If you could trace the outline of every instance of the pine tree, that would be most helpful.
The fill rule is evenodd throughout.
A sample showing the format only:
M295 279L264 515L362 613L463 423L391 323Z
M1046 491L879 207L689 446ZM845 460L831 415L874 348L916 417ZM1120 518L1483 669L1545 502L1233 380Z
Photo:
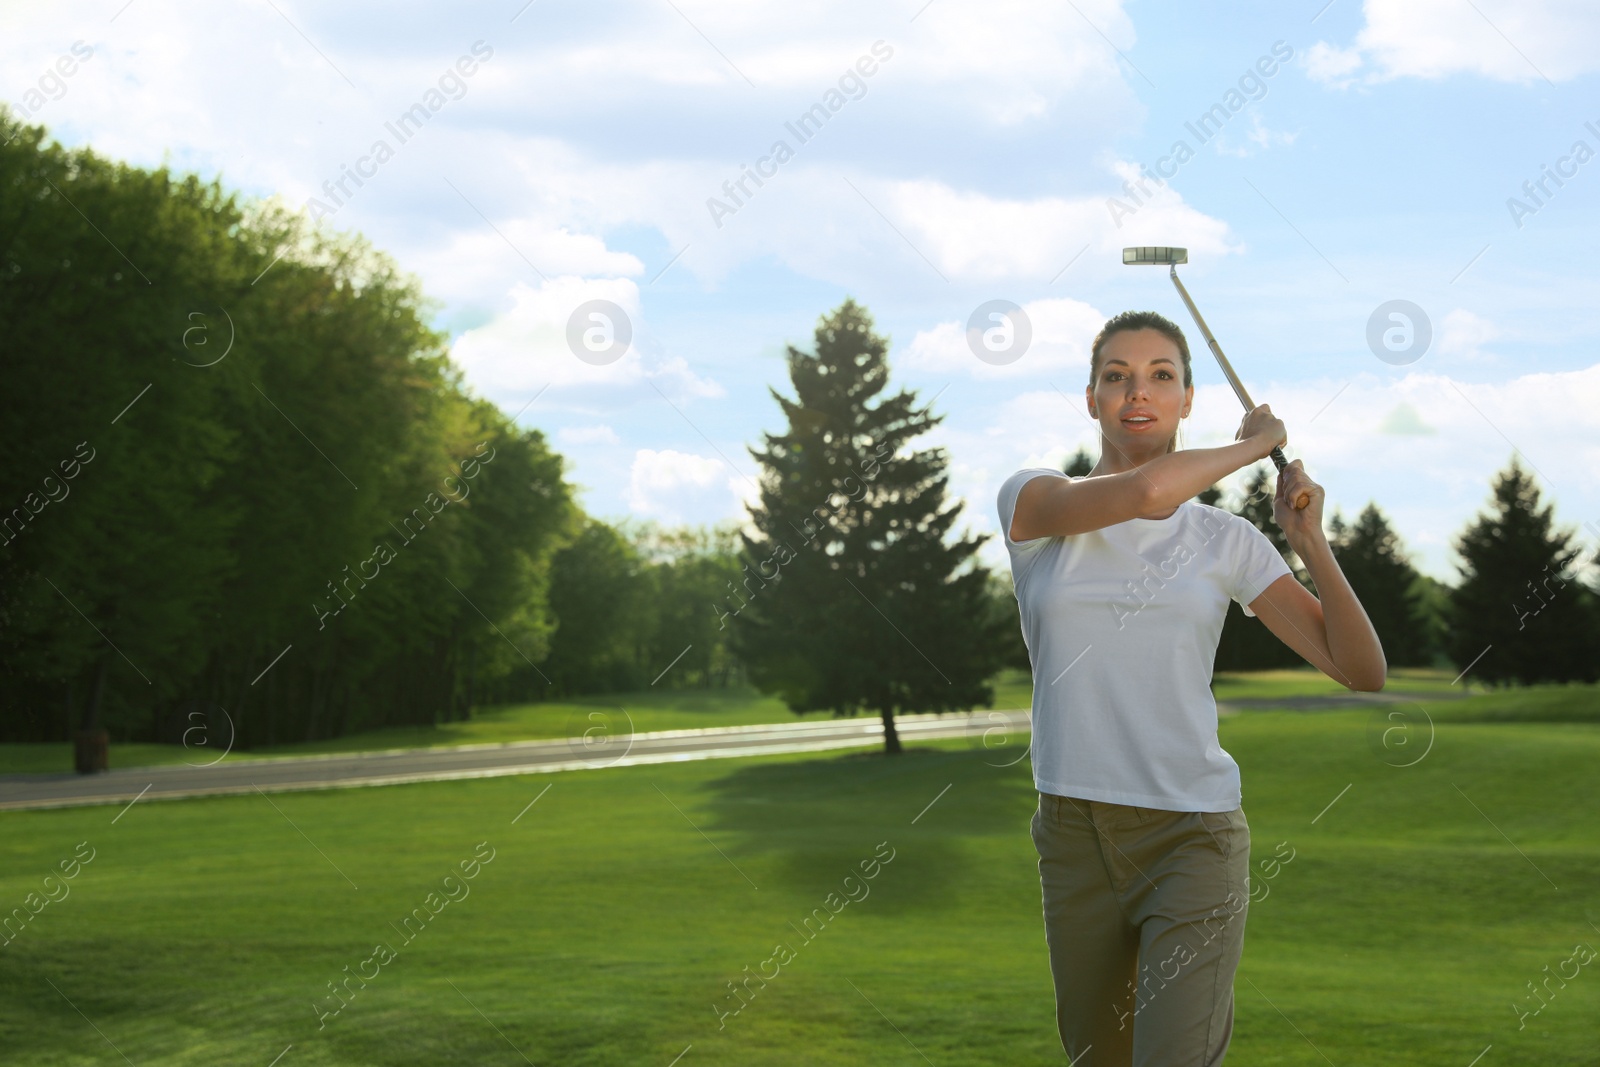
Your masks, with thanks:
M1540 507L1541 495L1537 485L1513 458L1509 468L1497 476L1493 489L1495 513L1481 516L1454 541L1463 577L1451 598L1447 647L1454 664L1489 682L1594 681L1600 673L1594 654L1595 636L1591 594L1569 569L1582 551L1572 544L1574 534L1552 529L1553 504Z
M789 420L787 433L764 435L764 447L749 449L763 467L760 503L750 511L757 536L743 535L744 577L718 612L732 621L734 648L759 690L779 694L794 713L827 709L839 716L874 710L882 717L886 753L900 752L894 714L984 707L994 696L990 680L1006 658L1003 618L990 604L989 572L970 561L988 535L944 540L963 503L946 504L947 458L942 448L913 452L904 446L943 420L915 407L915 395L905 390L867 406L888 384L887 340L874 334L867 311L849 298L816 328L813 355L788 346L788 367L796 400L771 392Z
M1330 545L1340 567L1375 628L1390 666L1423 666L1431 662L1431 651L1427 645L1428 617L1416 593L1418 574L1405 555L1399 538L1374 503L1367 504L1353 527L1347 527L1337 510L1331 524Z

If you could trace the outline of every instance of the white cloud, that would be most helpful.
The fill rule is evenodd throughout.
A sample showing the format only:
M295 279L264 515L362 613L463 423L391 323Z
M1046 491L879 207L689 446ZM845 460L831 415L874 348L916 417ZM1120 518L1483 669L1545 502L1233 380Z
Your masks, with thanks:
M1225 221L1207 215L1189 206L1169 184L1157 187L1143 186L1150 194L1141 200L1130 195L1128 186L1136 183L1141 176L1138 163L1119 160L1111 164L1112 171L1124 181L1124 188L1113 195L1123 204L1118 210L1114 230L1104 231L1100 244L1101 251L1114 251L1129 245L1181 245L1193 252L1222 254L1243 251L1243 246L1228 244L1229 228ZM1112 216L1109 199L1101 203L1108 221Z
M632 512L671 524L702 520L708 514L726 517L744 514L738 503L742 498L743 480L719 458L702 456L671 450L640 449L636 454L632 465L627 503Z
M519 273L531 275L535 269L549 276L571 275L588 277L642 274L645 266L633 255L609 250L601 237L574 233L552 219L513 218L496 224L501 233L487 228L443 232L430 246L412 246L406 258L426 264L426 288L429 294L459 305L506 302L508 277Z
M531 10L511 32L447 23L427 35L398 32L408 17L387 7L248 6L236 16L183 8L169 0L141 0L112 23L86 30L53 8L19 8L0 14L0 70L12 72L1 92L15 102L81 31L95 55L39 115L74 142L131 162L221 172L228 184L302 205L388 134L386 127L482 35L493 52L446 105L337 210L334 225L362 230L421 276L428 291L453 303L503 311L513 281L544 275L648 276L685 247L679 268L714 284L740 265L775 254L792 270L843 285L859 285L863 259L887 253L918 261L842 181L861 174L839 166L840 133L891 143L910 117L938 112L944 136L870 164L878 191L897 174L926 174L942 168L947 140L1050 120L1100 131L1141 110L1106 39L1133 49L1135 31L1119 0L1087 0L1072 8L1002 0L978 9L942 3L897 26L845 0L798 8L778 3L682 2L679 8L636 0L599 23ZM1058 236L1096 212L1095 201L999 200L985 208L979 195L965 233L935 256L956 277L1020 277L1039 266L1054 275L1066 259L1031 235L1037 223ZM878 65L861 96L833 118L818 146L809 146L728 226L715 228L704 202L784 132L783 123L823 97L865 55ZM1000 251L969 232L1001 214L1033 249L1010 274ZM657 264L609 248L603 235L622 228L657 230L670 244ZM878 201L886 214L938 230L923 213L940 189L913 184ZM716 135L673 135L670 119ZM544 17L542 33L522 32L529 19Z
M678 397L718 397L726 394L721 384L695 375L681 358L646 361L638 346L642 322L636 285L629 279L587 279L559 276L537 287L517 283L510 292L514 307L485 325L468 331L456 340L451 355L479 389L502 405L515 409L548 387L557 391L554 398L609 408L635 396L655 398L652 382ZM622 310L618 320L585 318L578 327L597 347L608 341L620 344L625 331L634 335L624 354L609 364L597 365L581 360L569 345L568 326L582 305L594 300L607 300Z
M966 321L947 321L917 333L895 358L896 367L933 374L969 374L976 379L995 379L1058 373L1069 379L1086 378L1091 342L1108 317L1086 303L1068 298L1032 301L1021 306L1031 328L1031 343L1016 361L998 366L977 358L969 344Z
M1228 224L1190 208L1170 185L1145 187L1149 195L1135 199L1120 189L1114 193L1131 210L1114 221L1106 197L1013 199L953 188L935 180L878 181L856 180L868 202L855 212L865 227L880 209L920 254L927 257L945 276L962 281L1047 280L1059 274L1086 246L1111 254L1128 244L1181 243L1198 252L1219 254L1240 249L1228 244ZM1124 182L1139 179L1138 164L1114 160L1109 167Z
M604 22L558 20L539 35L521 32L541 12L532 8L511 34L448 21L437 35L368 31L364 18L403 22L393 11L250 5L238 18L185 10L168 0L142 0L90 39L96 54L39 117L112 157L223 173L228 184L279 195L297 209L388 133L386 127L483 33L494 56L327 221L368 235L446 304L457 337L451 351L473 388L510 411L548 406L598 413L635 400L723 397L724 387L652 341L641 315L641 288L681 249L674 271L713 286L742 266L767 259L806 277L857 290L891 272L933 274L876 211L880 210L953 282L1030 284L1053 277L1091 240L1097 252L1177 235L1205 252L1224 252L1228 229L1163 189L1117 228L1100 196L988 192L981 178L939 180L927 154L840 152L840 136L880 130L891 144L905 117L935 110L947 138L1086 115L1109 127L1141 111L1112 47L1132 50L1135 31L1119 0L1085 0L1075 8L1002 0L980 10L941 2L898 28L843 0L817 7L682 0L680 13L656 3L627 5ZM720 229L704 202L784 131L783 122L816 101L881 38L876 71L825 130ZM0 14L0 70L43 71L70 42L68 20L39 8ZM582 301L612 299L633 320L633 345L619 361L599 368L575 359L566 342L566 319ZM1037 369L1082 363L1087 308L1052 302L1036 310L1034 350L1019 363ZM616 232L660 234L665 247L653 263L617 248ZM688 137L689 128L752 130L744 155L728 152L734 138ZM948 346L920 336L912 357L949 360ZM698 32L702 30L756 84L753 90ZM1007 377L1007 369L976 365L977 377ZM14 100L29 80L20 75L3 91ZM1134 172L1115 164L1118 182Z
M1334 88L1343 89L1356 81L1354 74L1362 65L1363 61L1360 51L1354 48L1344 49L1319 41L1307 51L1302 64L1309 78Z
M1567 81L1600 68L1593 42L1600 36L1600 8L1583 0L1476 0L1466 7L1457 0L1368 0L1362 8L1367 20L1349 50L1319 42L1311 48L1306 61L1307 76L1338 87L1349 84L1357 70L1365 68L1364 82L1373 83L1401 77L1436 79L1463 72L1503 82Z
M591 19L581 23L589 35L578 41L563 31L523 45L529 60L523 83L545 90L590 84L617 97L701 90L708 95L783 89L817 99L879 41L880 70L867 78L868 97L891 76L916 86L954 87L966 105L998 121L1019 121L1090 85L1123 82L1116 60L1095 26L1128 50L1136 36L1119 0L1085 0L1076 10L1015 0L996 0L980 8L945 5L920 15L916 22L886 22L877 11L843 0L798 6L771 0L764 3L682 0L674 6L640 2L610 12L600 34Z

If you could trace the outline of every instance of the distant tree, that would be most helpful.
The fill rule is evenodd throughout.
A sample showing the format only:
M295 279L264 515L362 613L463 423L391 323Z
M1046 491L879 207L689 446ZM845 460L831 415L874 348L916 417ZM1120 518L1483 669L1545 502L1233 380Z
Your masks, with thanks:
M1593 594L1571 567L1583 552L1571 532L1553 530L1553 505L1541 505L1540 489L1514 456L1508 468L1497 476L1493 486L1493 513L1480 515L1455 541L1462 579L1451 596L1447 650L1456 666L1489 683L1592 682L1600 676Z
M911 453L903 446L940 423L905 390L867 406L888 384L887 340L873 333L869 314L849 298L815 328L813 355L788 346L789 372L796 400L771 392L789 420L787 432L764 435L764 447L749 450L764 468L759 503L750 510L756 535L742 534L745 562L734 624L734 646L758 689L781 696L794 713L823 709L847 716L868 708L882 717L886 753L900 752L894 714L969 709L993 700L992 678L1004 660L1006 633L992 606L988 573L972 559L987 535L944 540L963 504L946 505L948 459L943 448Z
M586 519L576 537L553 557L549 596L556 627L550 641L550 655L541 668L551 681L552 695L561 697L638 688L648 684L639 660L640 645L649 638L654 620L646 614L653 600L644 564L630 542L613 527L595 518Z
M1446 621L1449 610L1452 588L1428 575L1419 573L1410 591L1420 607L1423 619L1424 643L1429 655L1428 665L1440 668L1447 667L1450 662L1445 650Z
M663 527L654 522L632 520L622 527L654 575L654 624L646 651L645 664L658 688L698 685L709 689L714 683L725 687L738 666L729 646L730 636L725 602L739 575L739 542L736 524L729 523L708 527Z
M1244 497L1234 511L1261 530L1290 564L1303 584L1307 584L1307 577L1301 564L1293 552L1285 535L1273 517L1273 503L1278 475L1270 464L1256 463L1251 469Z
M1236 602L1229 601L1215 661L1215 669L1221 671L1251 670L1298 666L1305 664L1304 659L1278 639L1258 618L1247 616ZM1298 581L1309 587L1309 579L1288 546L1287 540L1272 515L1272 502L1275 491L1277 475L1269 465L1257 464L1251 470L1244 497L1232 510L1262 531L1285 558Z
M468 630L463 654L468 684L457 717L466 719L484 682L519 675L539 675L538 664L548 657L556 623L548 601L553 553L582 518L562 482L563 458L547 448L541 431L530 429L493 436L494 461L476 469L477 486L465 517L470 524L469 539L483 564L449 594L467 602L467 622L497 619L495 627L481 626Z
M1375 504L1369 503L1361 512L1354 527L1347 527L1337 509L1331 522L1329 540L1336 559L1377 633L1389 666L1426 666L1433 660L1428 643L1428 614L1416 591L1418 573L1406 557L1399 538Z
M1020 607L1009 573L994 573L990 579L990 601L994 614L1004 628L1006 639L1002 666L1027 671L1032 669L1031 658L1021 629Z
M324 230L279 204L254 201L192 176L128 166L84 148L69 149L0 111L0 330L7 352L0 388L0 666L0 739L60 740L82 727L123 740L180 741L203 711L209 743L235 748L465 716L479 684L539 653L544 575L571 500L559 462L536 430L519 430L493 405L469 396L419 285L358 235Z

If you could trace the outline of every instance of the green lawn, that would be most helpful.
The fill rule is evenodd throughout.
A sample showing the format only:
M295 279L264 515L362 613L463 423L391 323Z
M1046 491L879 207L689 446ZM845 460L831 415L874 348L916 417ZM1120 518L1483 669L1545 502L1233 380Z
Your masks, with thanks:
M1256 699L1311 696L1350 695L1350 690L1307 664L1299 668L1246 672L1215 672L1213 690L1217 700ZM1464 679L1451 685L1457 673L1449 670L1416 668L1394 668L1389 671L1383 692L1400 694L1445 693L1477 695L1489 690Z
M723 689L656 690L589 697L560 702L507 705L476 709L472 720L441 725L381 729L330 740L271 746L234 754L251 758L272 758L333 753L497 743L576 736L598 729L613 735L663 730L822 720L824 713L795 716L778 698L765 696L748 685ZM1214 691L1218 700L1348 694L1348 690L1309 667L1294 669L1216 675ZM65 773L72 769L72 744L64 743L0 744L0 773ZM108 760L113 768L208 762L216 755L216 748L113 742ZM1401 668L1391 672L1385 691L1405 693L1465 692L1460 682L1452 691L1450 671ZM1027 709L1031 704L1032 682L1028 672L1008 669L996 678L992 709Z
M657 690L605 695L560 702L508 705L476 709L472 720L441 725L382 729L330 740L259 748L237 754L256 758L494 743L579 736L596 729L613 735L664 730L825 720L826 712L795 716L778 697L766 697L748 685L723 689ZM0 744L0 773L63 773L72 770L72 744L64 743ZM112 743L108 761L113 768L207 762L217 754L214 749L138 743ZM996 680L993 709L1029 708L1031 701L1031 678L1027 672L1008 670Z
M48 904L0 954L0 1060L31 1065L253 1064L304 1065L631 1065L708 1064L1065 1064L1056 1036L1029 821L1034 802L1027 762L997 769L973 743L919 743L897 760L866 752L709 761L343 791L202 799L0 814L0 903L14 908L82 841L98 851L61 901ZM1470 1065L1538 1067L1599 1063L1600 959L1578 971L1521 1032L1512 1006L1583 943L1600 947L1600 729L1583 723L1439 723L1427 756L1411 767L1389 766L1372 743L1372 715L1367 711L1260 712L1225 718L1221 741L1243 766L1246 808L1258 861L1285 840L1296 852L1250 909L1230 1065ZM792 929L883 841L896 852L862 901L850 904L807 944ZM496 857L407 945L393 927L484 840ZM355 972L381 940L399 951L322 1031L313 1007L347 964ZM713 1007L747 964L755 972L782 940L797 954L721 1031ZM1592 703L1593 687L1558 699Z

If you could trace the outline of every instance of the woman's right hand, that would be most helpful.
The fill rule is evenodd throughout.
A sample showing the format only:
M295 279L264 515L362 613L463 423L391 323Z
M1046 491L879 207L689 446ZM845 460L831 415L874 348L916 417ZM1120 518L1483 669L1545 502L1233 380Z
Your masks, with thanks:
M1253 440L1260 446L1262 459L1268 456L1274 448L1281 448L1287 441L1287 432L1284 423L1270 412L1270 405L1262 404L1248 412L1242 422L1235 440Z

